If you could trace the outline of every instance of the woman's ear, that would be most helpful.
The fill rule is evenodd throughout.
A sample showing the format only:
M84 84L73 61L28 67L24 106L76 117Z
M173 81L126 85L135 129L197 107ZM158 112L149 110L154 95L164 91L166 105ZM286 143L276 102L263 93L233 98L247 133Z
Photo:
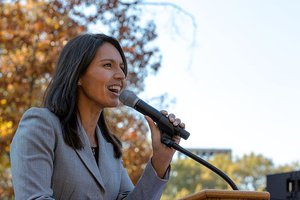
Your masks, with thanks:
M77 83L78 86L81 86L81 80L79 79Z

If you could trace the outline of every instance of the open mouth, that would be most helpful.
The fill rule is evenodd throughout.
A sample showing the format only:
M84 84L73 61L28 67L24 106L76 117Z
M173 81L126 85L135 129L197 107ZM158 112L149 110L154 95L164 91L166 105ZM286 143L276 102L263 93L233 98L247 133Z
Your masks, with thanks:
M121 90L121 86L119 85L112 85L108 87L108 90L114 93L119 94Z

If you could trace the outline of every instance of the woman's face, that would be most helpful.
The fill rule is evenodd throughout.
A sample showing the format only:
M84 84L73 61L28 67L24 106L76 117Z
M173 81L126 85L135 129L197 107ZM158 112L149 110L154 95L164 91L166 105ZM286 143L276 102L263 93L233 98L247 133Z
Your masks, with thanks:
M91 63L88 67L86 72L80 77L78 91L79 103L86 105L95 105L98 109L102 109L106 107L116 107L119 102L119 97L120 91L124 88L125 82L126 77L122 69L124 68L124 64L121 56L117 49L111 44L105 41L98 49L94 58Z

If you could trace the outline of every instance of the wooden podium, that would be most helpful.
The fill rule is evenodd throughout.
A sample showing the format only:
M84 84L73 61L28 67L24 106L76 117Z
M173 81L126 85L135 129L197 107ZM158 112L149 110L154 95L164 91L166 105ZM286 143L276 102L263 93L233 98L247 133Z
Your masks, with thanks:
M267 192L246 191L232 190L219 190L211 189L207 189L180 199L178 200L269 200L271 195Z

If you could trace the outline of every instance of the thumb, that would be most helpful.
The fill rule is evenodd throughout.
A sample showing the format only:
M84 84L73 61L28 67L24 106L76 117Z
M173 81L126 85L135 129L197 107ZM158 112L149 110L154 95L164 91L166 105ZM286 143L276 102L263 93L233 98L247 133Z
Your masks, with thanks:
M148 116L145 115L145 118L148 123L148 124L150 128L152 141L154 138L154 137L158 137L160 132L159 131L158 127L156 125L152 119Z
M145 115L144 118L145 116L146 121L147 121L150 128L151 132L155 129L156 126L154 122L150 117Z

